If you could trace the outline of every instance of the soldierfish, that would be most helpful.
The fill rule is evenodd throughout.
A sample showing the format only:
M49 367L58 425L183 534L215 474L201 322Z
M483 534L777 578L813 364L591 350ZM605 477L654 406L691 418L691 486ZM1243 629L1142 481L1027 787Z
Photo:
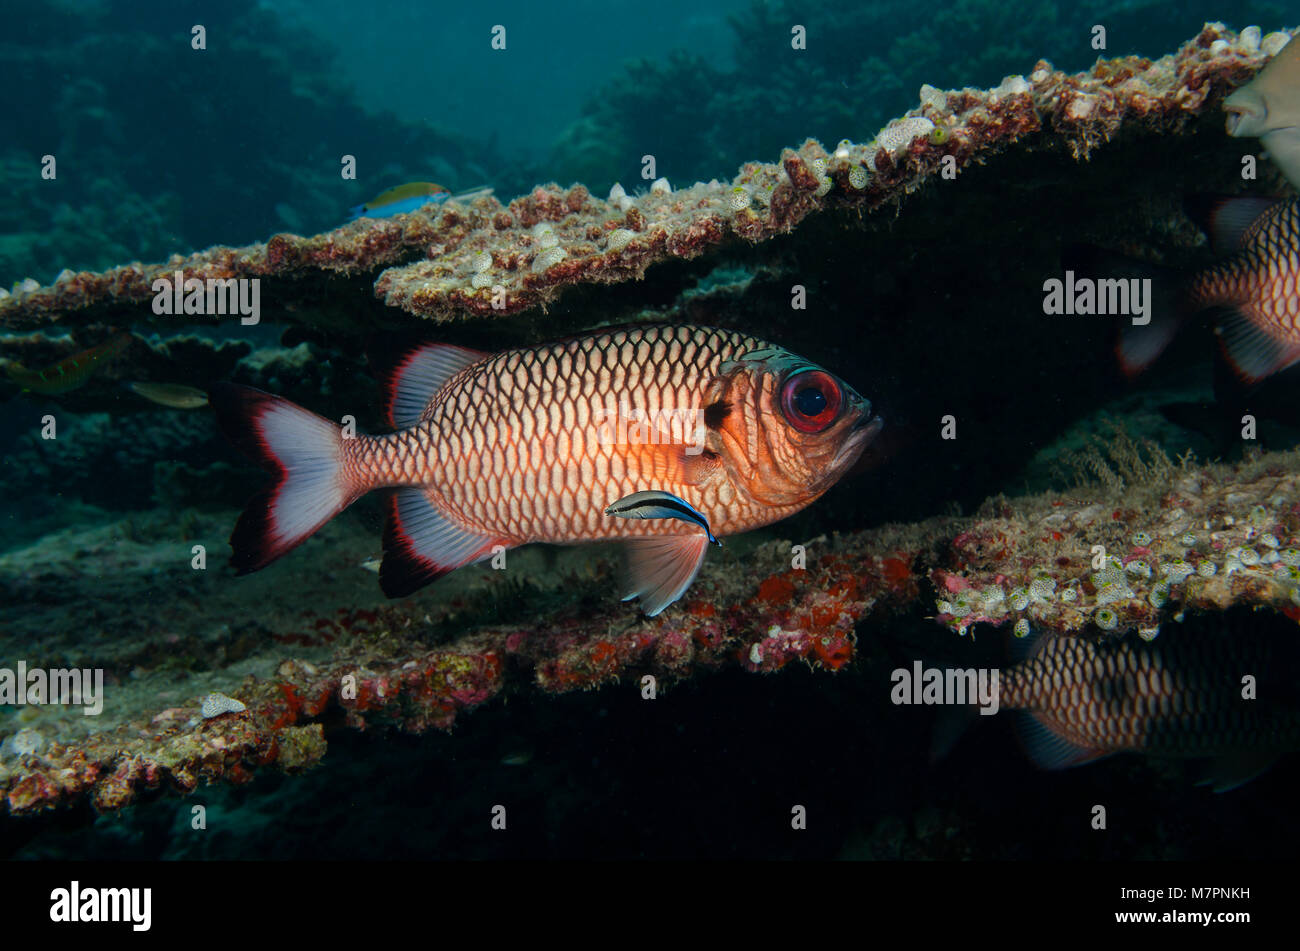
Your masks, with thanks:
M1142 371L1164 351L1183 320L1195 313L1215 308L1220 315L1217 328L1224 353L1237 375L1250 384L1300 362L1300 246L1300 199L1281 201L1251 197L1220 197L1196 201L1195 212L1213 238L1215 249L1233 252L1220 262L1183 279L1151 272L1157 285L1167 285L1169 302L1144 325L1125 325L1117 350L1122 369L1131 377Z
M867 400L827 371L770 343L742 333L696 326L654 326L601 332L551 344L489 354L451 345L429 344L406 357L390 380L390 435L344 437L339 426L275 396L242 386L219 384L209 395L225 433L278 476L275 484L248 507L232 533L233 563L241 574L259 569L291 550L364 493L392 486L379 582L388 597L402 597L455 569L527 543L623 540L630 545L631 592L652 616L681 596L695 578L709 543L710 529L677 516L631 519L606 516L606 508L634 493L652 490L671 494L700 513L719 536L752 530L791 515L818 499L848 470L880 427Z
M6 366L7 375L24 390L46 395L58 394L70 391L83 385L97 367L108 362L124 351L132 339L131 334L122 331L103 343L64 359L42 370L32 371L12 362Z
M366 203L353 207L348 213L351 220L361 217L380 218L413 211L431 202L438 203L445 202L451 195L450 191L441 185L429 182L414 182L391 188L381 193Z
M1294 187L1300 188L1300 44L1292 38L1248 84L1235 91L1224 100L1223 107L1227 114L1226 127L1228 134L1235 137L1259 137L1269 156Z
M1090 762L1113 753L1136 752L1157 756L1212 759L1210 781L1219 792L1249 781L1285 752L1300 749L1300 641L1284 632L1262 630L1257 622L1234 629L1181 629L1171 625L1151 643L1133 637L1097 640L1074 636L1045 636L1023 644L1024 661L1001 673L999 706L1020 710L1018 725L1027 753L1041 768L1055 769Z

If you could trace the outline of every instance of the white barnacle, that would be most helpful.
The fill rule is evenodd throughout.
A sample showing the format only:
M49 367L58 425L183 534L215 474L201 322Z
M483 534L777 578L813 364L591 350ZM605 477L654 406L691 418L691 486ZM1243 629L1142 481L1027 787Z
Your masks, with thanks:
M204 719L211 719L227 713L239 713L246 710L245 704L238 700L217 692L211 692L203 700L201 706L201 714Z
M879 146L889 151L891 155L896 155L907 148L918 137L927 135L936 127L931 120L922 116L917 116L896 120L887 126L876 136Z
M1135 592L1125 583L1120 584L1112 584L1104 588L1099 588L1096 597L1096 604L1101 605L1129 600L1135 596Z
M553 246L547 248L537 255L533 262L533 270L539 272L544 271L563 261L568 254L563 248Z
M1275 31L1270 33L1263 37L1260 46L1262 52L1266 55L1271 57L1276 55L1292 39L1289 33Z
M933 109L942 111L946 111L947 107L947 94L941 90L929 84L924 84L920 90L919 99L922 107L928 106Z
M1002 98L1029 92L1029 84L1022 75L1011 75L1003 78L1000 85L990 91L995 98Z
M1262 33L1260 27L1256 25L1251 25L1244 28L1239 35L1239 43L1240 47L1249 52L1254 52L1259 50L1262 42Z
M1029 593L1031 600L1037 603L1049 602L1057 587L1057 582L1048 575L1040 575L1033 580L1029 588Z
M636 233L628 229L618 228L610 232L606 240L606 249L609 251L620 251L636 238Z
M625 211L635 203L626 193L620 183L615 183L611 188L608 199L609 203L613 205L621 211Z
M551 224L547 222L541 222L532 228L532 234L541 249L554 248L558 243L558 239Z
M670 184L666 177L661 177L653 182L650 188L650 194L669 195L673 192Z
M1127 565L1125 569L1128 574L1136 577L1147 578L1151 578L1151 569L1147 562L1140 559L1135 559Z

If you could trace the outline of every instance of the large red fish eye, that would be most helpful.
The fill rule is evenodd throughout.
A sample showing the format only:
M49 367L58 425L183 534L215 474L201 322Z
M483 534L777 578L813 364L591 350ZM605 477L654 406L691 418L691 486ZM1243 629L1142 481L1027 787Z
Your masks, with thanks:
M799 431L807 433L818 433L830 426L838 416L842 403L842 391L835 379L823 371L811 370L792 375L783 385L781 395L782 410L788 421Z

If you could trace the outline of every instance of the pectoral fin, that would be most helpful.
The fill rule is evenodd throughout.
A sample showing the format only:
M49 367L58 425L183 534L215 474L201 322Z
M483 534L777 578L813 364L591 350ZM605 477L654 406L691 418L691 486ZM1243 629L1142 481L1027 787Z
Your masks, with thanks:
M709 535L699 534L640 538L631 541L628 548L629 592L622 600L638 598L646 615L652 617L680 598L693 582L699 570L709 543Z
M655 482L660 484L703 485L723 466L717 454L695 445L673 444L651 444L637 447L628 453L637 460L644 481Z

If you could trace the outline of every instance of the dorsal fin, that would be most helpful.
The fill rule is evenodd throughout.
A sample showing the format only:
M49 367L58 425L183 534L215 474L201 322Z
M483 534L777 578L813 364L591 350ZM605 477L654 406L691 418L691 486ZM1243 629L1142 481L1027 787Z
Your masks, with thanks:
M1241 248L1243 238L1251 225L1257 221L1263 213L1277 203L1276 199L1251 196L1205 195L1195 195L1186 197L1185 204L1189 216L1211 239L1213 250L1221 255Z
M399 361L389 378L388 391L388 415L390 424L397 429L409 428L418 422L435 393L450 379L463 369L487 357L488 353L453 345L434 343L416 348Z

